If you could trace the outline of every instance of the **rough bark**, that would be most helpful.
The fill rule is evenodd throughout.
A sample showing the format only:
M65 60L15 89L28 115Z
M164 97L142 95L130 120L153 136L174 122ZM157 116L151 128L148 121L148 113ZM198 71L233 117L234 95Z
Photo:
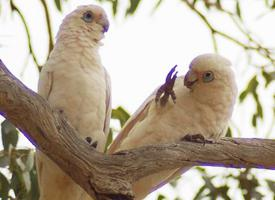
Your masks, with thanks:
M133 199L133 194L131 190L131 183L149 174L163 170L176 168L188 164L204 166L212 166L242 168L247 167L275 169L275 141L264 139L224 138L213 144L206 144L187 142L182 142L175 144L168 144L151 146L125 151L112 155L108 155L97 152L85 141L77 137L76 131L66 120L63 116L53 110L43 98L23 85L19 80L12 75L0 59L0 111L2 116L9 120L22 131L22 132L35 146L47 155L55 162L83 188L93 197L97 199Z

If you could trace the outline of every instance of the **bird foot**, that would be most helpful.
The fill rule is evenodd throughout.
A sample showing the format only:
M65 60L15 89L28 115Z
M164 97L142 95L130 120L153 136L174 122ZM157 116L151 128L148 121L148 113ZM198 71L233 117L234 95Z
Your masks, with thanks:
M96 148L98 143L97 141L92 142L92 138L90 137L86 137L86 141L94 148Z
M206 143L210 144L215 143L211 140L207 139L201 134L189 134L185 135L182 139L181 137L181 141L186 141L190 142L199 143L206 144Z
M166 78L166 80L164 84L159 88L156 94L155 101L157 104L160 100L160 105L163 106L165 106L168 101L170 96L175 104L176 102L176 97L175 93L173 89L175 81L177 77L177 71L175 72L177 65L175 65L169 72Z

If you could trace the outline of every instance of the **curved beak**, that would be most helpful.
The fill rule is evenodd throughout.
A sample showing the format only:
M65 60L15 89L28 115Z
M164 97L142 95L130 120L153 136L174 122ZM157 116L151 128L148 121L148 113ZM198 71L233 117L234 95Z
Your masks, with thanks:
M191 89L194 84L195 83L199 80L198 79L197 74L192 71L188 71L185 76L184 79L184 84L187 88Z
M103 31L104 33L108 31L109 27L109 22L107 21L103 26Z
M103 28L102 31L104 33L108 31L109 27L109 22L107 18L107 16L101 16L100 21L99 19L99 24L101 24Z

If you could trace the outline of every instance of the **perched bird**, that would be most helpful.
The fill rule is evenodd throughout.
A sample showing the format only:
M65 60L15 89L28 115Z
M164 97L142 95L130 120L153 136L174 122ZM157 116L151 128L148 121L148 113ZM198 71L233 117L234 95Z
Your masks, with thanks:
M166 83L154 92L131 117L121 131L109 149L109 153L117 152L122 150L135 148L147 145L176 142L182 139L200 136L206 140L208 139L215 140L224 135L227 129L228 123L231 116L237 93L237 89L235 80L230 61L219 55L213 54L205 54L197 57L190 63L189 70L185 76L176 78L176 74L173 75L175 68L167 75ZM162 171L162 172L150 175L139 180L133 184L133 189L135 196L135 200L143 199L147 195L169 181L176 176L178 176L190 168L192 166L186 166L180 169ZM168 98L171 96L173 101Z
M94 5L85 5L78 8L66 16L61 25L58 32L55 45L46 63L41 72L38 87L38 93L47 100L52 107L64 115L76 130L80 138L86 139L89 143L99 151L103 152L109 127L111 108L110 79L105 69L102 65L98 50L102 44L101 40L108 29L109 23L106 15L103 9ZM91 199L85 191L79 186L52 161L43 153L37 150L37 164L38 178L40 189L40 200L86 200Z

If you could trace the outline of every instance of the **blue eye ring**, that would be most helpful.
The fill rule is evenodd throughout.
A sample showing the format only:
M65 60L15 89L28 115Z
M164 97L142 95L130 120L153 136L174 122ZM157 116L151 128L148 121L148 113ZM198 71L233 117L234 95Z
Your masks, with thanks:
M82 18L85 22L90 23L93 21L93 13L91 11L87 11L83 14Z
M204 83L205 82L212 82L210 81L214 80L215 76L214 78L214 73L211 71L206 71L205 73L204 71L202 78Z

